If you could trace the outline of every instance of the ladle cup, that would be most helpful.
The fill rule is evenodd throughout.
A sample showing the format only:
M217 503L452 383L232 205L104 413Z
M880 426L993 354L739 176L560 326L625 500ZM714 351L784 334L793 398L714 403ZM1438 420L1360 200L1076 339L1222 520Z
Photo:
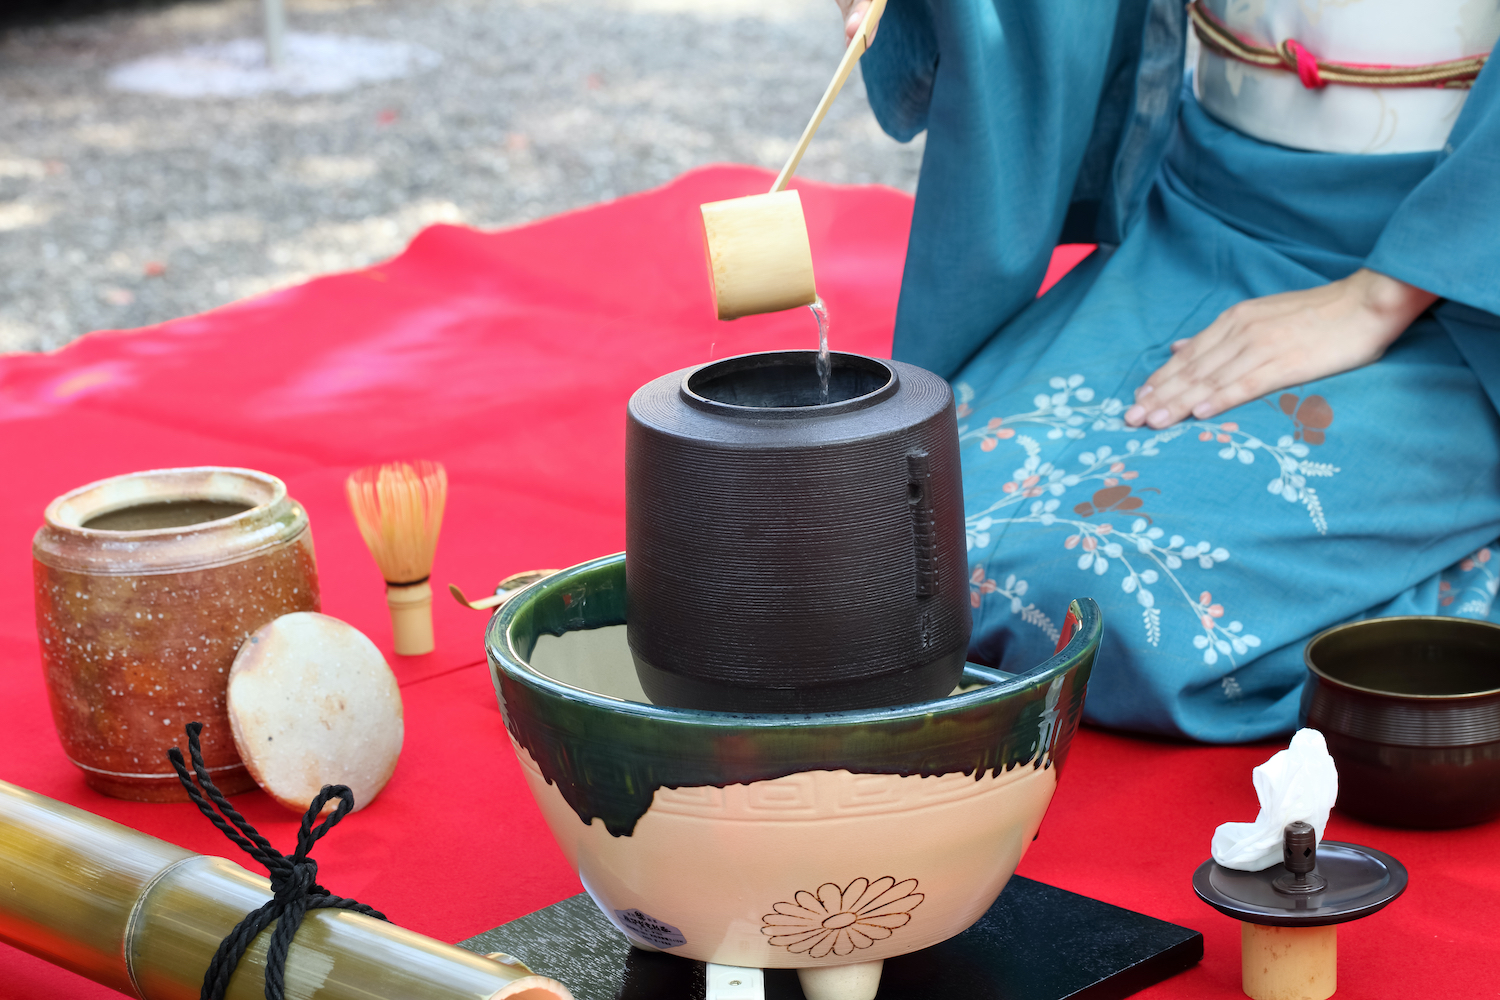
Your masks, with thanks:
M700 205L707 258L718 318L724 320L812 304L817 297L807 228L798 192L785 188L829 108L859 58L865 53L886 1L874 0L847 48L835 74L791 154L768 193Z

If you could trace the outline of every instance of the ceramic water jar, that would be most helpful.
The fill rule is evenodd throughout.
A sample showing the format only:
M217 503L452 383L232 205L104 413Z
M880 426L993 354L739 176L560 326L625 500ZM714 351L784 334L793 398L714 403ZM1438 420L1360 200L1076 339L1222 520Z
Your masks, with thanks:
M630 592L628 638L644 690L656 703L725 711L821 711L901 704L937 697L953 689L964 667L971 626L956 411L947 381L907 363L833 353L826 401L811 350L742 355L664 376L638 389L628 406L626 571Z
M726 965L813 970L874 963L941 942L973 924L991 906L1035 836L1055 789L1075 730L1102 630L1099 608L1087 599L1071 605L1058 653L1020 677L968 665L960 691L909 705L816 714L734 714L652 705L641 690L625 638L625 556L613 555L574 567L528 588L498 611L486 634L489 663L512 745L546 821L586 889L610 920L637 946Z
M247 469L200 467L146 471L107 479L74 489L50 503L33 541L36 620L42 661L54 720L62 747L93 789L118 797L151 802L187 799L165 753L181 741L186 722L203 721L202 749L218 787L230 794L255 787L233 741L226 703L227 675L246 637L282 614L320 609L319 583L308 516L277 477Z

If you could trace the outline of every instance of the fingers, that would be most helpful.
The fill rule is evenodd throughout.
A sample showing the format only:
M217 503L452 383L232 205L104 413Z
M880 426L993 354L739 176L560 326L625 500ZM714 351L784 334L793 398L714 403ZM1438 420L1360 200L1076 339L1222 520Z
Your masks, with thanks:
M1147 425L1155 429L1161 429L1189 416L1202 403L1216 392L1259 365L1259 359L1237 341L1222 341L1207 351L1199 351L1192 362L1181 367L1140 399L1127 416L1134 418L1134 426Z
M1156 430L1190 417L1201 419L1255 397L1258 393L1245 394L1249 389L1249 380L1253 374L1263 369L1268 359L1265 352L1256 345L1230 341L1204 356L1201 362L1184 370L1179 377L1157 390L1155 403L1144 422ZM1235 403L1226 405L1224 400L1235 398Z
M1378 359L1411 321L1410 310L1431 302L1429 292L1396 290L1402 297L1398 309L1369 301L1367 281L1358 274L1326 285L1245 301L1224 312L1197 336L1171 344L1172 355L1136 392L1135 404L1122 415L1127 426L1161 429L1188 418L1205 420L1278 389L1309 382L1368 364Z
M1238 312L1232 309L1220 314L1213 322L1195 337L1175 341L1171 346L1172 355L1168 362L1150 376L1143 387L1149 386L1158 394L1165 384L1181 376L1182 372L1194 364L1199 364L1205 356L1218 349L1224 343L1231 338L1239 324Z
M1194 419L1206 420L1285 386L1277 382L1275 366L1261 360L1241 373L1238 377L1222 387L1213 391L1192 407L1190 414Z
M856 0L849 6L841 2L841 6L845 12L845 26L846 44L852 42L869 9L871 0ZM873 44L875 33L878 28L878 22L872 25L865 45Z
M843 19L846 39L846 44L851 40L859 22L854 10L857 0L835 0L838 6Z
M1147 378L1146 382L1135 392L1135 404L1126 411L1124 419L1128 426L1141 426L1153 417L1164 418L1162 411L1172 412L1172 401L1182 387L1184 373L1194 366L1202 366L1205 358L1213 357L1222 362L1223 357L1214 353L1222 351L1235 325L1234 310L1228 310L1195 337L1175 341L1171 346L1173 354L1169 361Z

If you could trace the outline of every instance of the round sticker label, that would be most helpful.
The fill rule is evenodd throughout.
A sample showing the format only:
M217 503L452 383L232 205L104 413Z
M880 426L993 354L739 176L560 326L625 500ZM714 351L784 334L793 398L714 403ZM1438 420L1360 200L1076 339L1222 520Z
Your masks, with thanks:
M631 933L659 949L668 949L686 945L686 940L678 928L649 916L638 909L614 910L616 917Z

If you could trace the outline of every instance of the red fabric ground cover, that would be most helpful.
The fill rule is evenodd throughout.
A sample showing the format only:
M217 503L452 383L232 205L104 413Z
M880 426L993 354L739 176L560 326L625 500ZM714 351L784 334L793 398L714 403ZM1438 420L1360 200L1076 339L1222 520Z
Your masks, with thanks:
M718 323L712 313L697 223L698 203L765 190L769 173L721 166L693 172L658 190L497 234L434 226L395 261L143 331L93 334L55 354L0 357L0 692L0 777L199 851L233 857L235 849L188 805L129 804L90 792L60 750L46 705L32 618L29 540L49 499L83 482L144 468L201 464L243 465L279 475L311 514L327 612L355 624L385 649L403 686L408 730L402 760L384 794L317 847L325 885L385 910L397 923L444 940L461 939L580 891L544 827L511 756L481 653L485 616L436 597L437 652L417 659L391 656L381 581L346 510L341 483L352 467L398 457L430 457L446 463L453 488L433 580L479 593L518 569L567 565L623 547L623 406L633 389L659 374L732 353L816 344L813 320L803 311ZM1204 964L1146 993L1153 998L1238 997L1238 928L1195 900L1188 881L1218 822L1255 815L1249 770L1275 748L1203 748L1083 731L1071 753L1063 785L1021 874L1203 930L1208 942ZM1342 933L1340 995L1369 998L1493 996L1500 992L1500 825L1430 834L1365 827L1335 814L1328 836L1382 847L1410 866L1412 887L1402 901ZM912 201L894 190L801 184L815 260L837 350L887 354ZM0 997L111 996L110 991L0 945ZM291 849L297 819L256 791L236 803L277 845ZM1053 278L1085 250L1062 248Z

